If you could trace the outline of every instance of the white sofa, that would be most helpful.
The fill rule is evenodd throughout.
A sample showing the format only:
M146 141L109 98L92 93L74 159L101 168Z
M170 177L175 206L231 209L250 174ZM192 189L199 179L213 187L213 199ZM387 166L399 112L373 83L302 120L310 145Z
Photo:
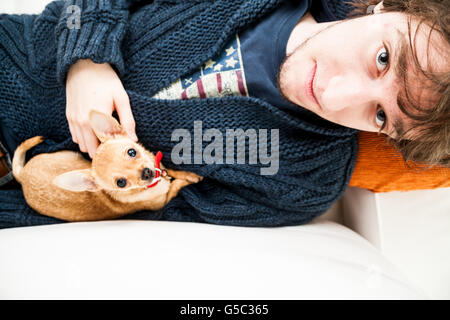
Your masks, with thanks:
M448 254L450 247L449 189L394 193L375 194L366 190L351 187L329 211L308 225L276 228L244 228L195 223L126 220L88 223L74 223L0 230L0 299L430 299L449 299L450 262ZM435 205L439 198L447 200Z
M88 223L78 223L0 230L0 299L106 299L110 298L165 299L439 299L450 299L450 188L409 192L374 193L358 188L348 188L342 199L335 203L329 211L309 225L278 228L244 228L188 223L131 220ZM0 13L39 13L50 0L1 0Z
M427 298L425 294L404 277L374 246L357 234L344 226L327 220L319 220L311 224L297 227L267 228L241 228L195 223L127 221L76 223L40 227L20 228L0 231L0 299L220 299L418 299Z

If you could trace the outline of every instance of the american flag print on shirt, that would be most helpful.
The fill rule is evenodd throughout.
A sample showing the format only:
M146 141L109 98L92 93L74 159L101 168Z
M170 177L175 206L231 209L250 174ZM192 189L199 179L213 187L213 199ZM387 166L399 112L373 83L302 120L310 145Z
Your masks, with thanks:
M195 73L179 79L153 96L153 98L162 99L191 99L198 98L219 97L240 95L241 96L248 96L248 92L245 77L244 67L242 60L241 49L238 35L236 34L235 38L229 42L224 51L217 57L209 60Z

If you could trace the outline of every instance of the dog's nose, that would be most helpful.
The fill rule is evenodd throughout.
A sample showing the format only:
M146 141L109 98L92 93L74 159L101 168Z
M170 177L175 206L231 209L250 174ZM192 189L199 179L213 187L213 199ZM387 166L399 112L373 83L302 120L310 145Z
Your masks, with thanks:
M142 172L141 178L143 179L141 180L149 180L153 178L153 172L148 168L144 168Z

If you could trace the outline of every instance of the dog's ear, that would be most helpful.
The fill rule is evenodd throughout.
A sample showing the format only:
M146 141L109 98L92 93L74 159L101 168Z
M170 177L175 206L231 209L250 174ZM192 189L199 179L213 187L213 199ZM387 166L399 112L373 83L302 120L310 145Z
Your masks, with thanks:
M52 183L61 188L69 191L78 192L87 191L94 192L99 190L99 188L95 182L94 178L91 174L90 169L82 169L80 170L75 170L71 171L61 174L53 179Z
M107 138L112 138L118 135L123 135L127 136L127 133L114 117L111 116L93 109L89 112L89 121L92 128L94 132L99 139L103 143Z

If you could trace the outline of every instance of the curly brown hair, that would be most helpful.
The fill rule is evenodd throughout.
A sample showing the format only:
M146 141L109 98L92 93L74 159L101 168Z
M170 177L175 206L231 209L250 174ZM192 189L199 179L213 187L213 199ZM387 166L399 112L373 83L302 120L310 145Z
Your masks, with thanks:
M412 168L411 164L422 170L427 169L436 165L450 168L450 91L449 86L450 72L434 72L427 70L423 70L418 60L415 48L415 41L418 30L423 23L431 28L427 40L427 57L429 52L431 34L436 31L445 42L444 46L443 60L449 62L450 35L450 0L384 0L382 12L399 12L407 15L409 46L403 46L396 70L402 84L402 92L397 100L400 110L412 120L409 128L403 128L400 122L393 125L397 133L395 137L386 136L387 142L392 144L400 153L406 162L408 167ZM426 106L415 101L409 92L408 75L412 75L411 70L407 69L409 60L413 60L416 71L420 72L432 84L424 87L424 83L420 82L420 87L430 91L434 100L429 102L430 106ZM350 13L349 18L356 18L368 14L380 0L355 0L346 3L354 6L354 10ZM417 19L419 23L413 36L411 29L411 19ZM418 88L417 77L412 87ZM408 59L407 55L408 51L412 59Z

